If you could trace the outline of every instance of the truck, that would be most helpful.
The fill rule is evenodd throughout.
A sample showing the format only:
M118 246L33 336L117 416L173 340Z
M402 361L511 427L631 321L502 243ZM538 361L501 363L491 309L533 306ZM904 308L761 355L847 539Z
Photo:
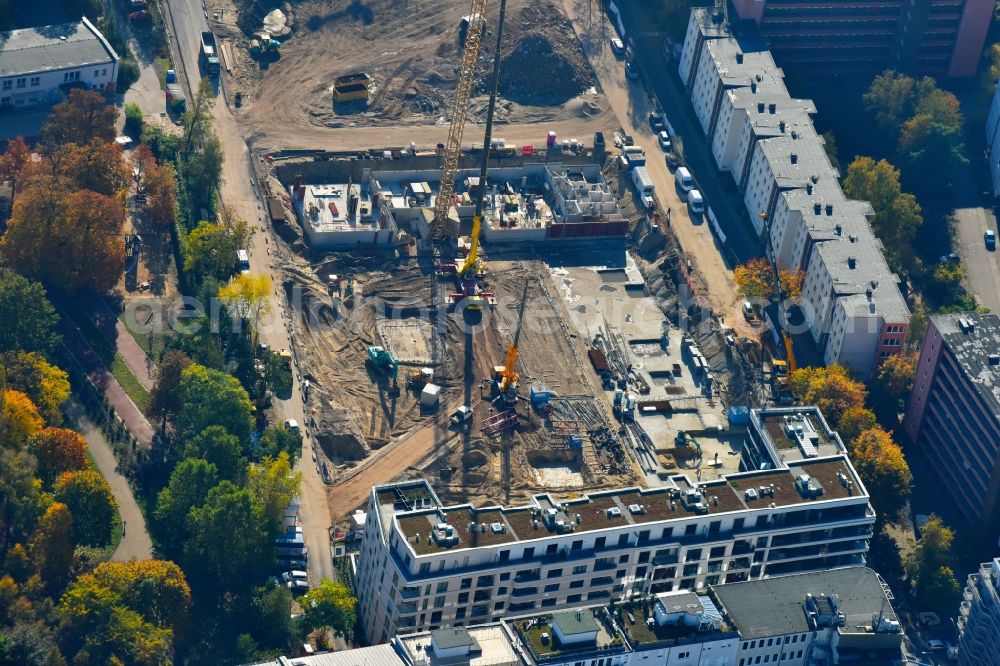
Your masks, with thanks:
M201 39L200 62L203 68L207 73L217 75L220 70L220 66L216 41L214 35L211 31L203 31L201 34Z
M623 145L620 158L622 168L626 170L631 170L635 168L646 164L646 158L645 153L641 146L633 145Z
M648 210L654 207L653 193L654 189L654 184L645 166L637 166L632 171L632 177L636 188L644 207Z
M186 97L179 83L166 83L166 100L171 110L178 114L183 113L186 107Z

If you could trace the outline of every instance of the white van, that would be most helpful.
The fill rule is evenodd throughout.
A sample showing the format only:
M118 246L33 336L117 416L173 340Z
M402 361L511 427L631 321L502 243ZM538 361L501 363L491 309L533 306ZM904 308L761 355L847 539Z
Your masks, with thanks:
M249 273L250 269L250 265L249 256L247 251L240 248L237 252L237 256L239 268L242 273Z
M688 194L687 200L690 212L695 215L701 215L704 211L704 200L702 195L699 190L692 189Z
M686 167L679 167L675 173L675 181L678 187L684 192L689 192L694 188L695 184L690 172Z

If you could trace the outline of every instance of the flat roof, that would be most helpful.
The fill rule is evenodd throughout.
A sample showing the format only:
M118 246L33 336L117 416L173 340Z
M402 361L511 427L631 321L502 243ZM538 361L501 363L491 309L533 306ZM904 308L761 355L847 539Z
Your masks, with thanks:
M592 612L580 610L557 613L552 616L552 621L553 625L557 625L563 634L568 635L586 634L597 631L599 628L598 624L594 617Z
M464 628L448 628L431 631L431 637L435 645L439 646L443 649L448 649L475 645L476 641L472 638L468 630Z
M514 645L511 634L499 623L471 626L462 630L478 648L465 655L441 658L437 656L431 648L433 637L437 632L425 632L397 637L393 639L399 649L409 656L408 663L418 663L422 660L427 666L466 664L470 666L519 666L525 663ZM352 666L368 665L363 661L357 661ZM446 629L440 631L451 632L456 630Z
M1000 419L1000 363L994 365L990 363L990 356L1000 355L1000 314L981 314L968 312L933 316L932 320L936 329L940 332L943 340L960 365L961 369L985 403L992 411L994 418Z
M535 495L528 506L512 507L490 506L481 508L465 505L442 507L429 500L424 508L414 508L413 501L403 506L392 485L373 488L382 506L382 519L390 524L394 517L401 535L418 556L466 548L485 547L549 537L560 534L580 533L609 528L685 519L734 511L766 509L771 504L786 506L862 496L864 487L842 453L832 457L790 461L787 468L731 474L714 481L693 484L684 475L674 475L669 480L672 486L647 489L635 487L596 492L580 497L559 499L547 494ZM796 478L807 473L823 490L823 494L807 495L795 488ZM413 496L422 495L412 485L402 490ZM751 488L758 492L757 498L746 494ZM760 487L768 487L764 497L759 494Z
M713 587L712 592L739 631L742 640L812 631L803 606L809 593L816 599L837 595L836 606L845 616L845 629L860 630L873 624L873 618L881 613L887 620L897 620L881 579L875 571L866 567L846 568L774 577Z
M557 655L568 655L580 651L605 650L623 652L626 648L624 638L613 624L605 620L604 607L581 608L559 613L530 615L507 621L509 626L516 630L523 642L537 662L550 659ZM596 632L594 641L580 640L568 643L561 643L554 637L554 627L557 623L564 636L575 636Z
M406 666L406 662L396 652L391 643L367 647L357 648L308 656L296 657L289 659L292 664L306 666L357 666L361 663L365 666ZM277 659L254 663L252 666L281 666L281 662Z
M116 62L119 57L104 37L85 16L78 22L14 30L0 33L0 77L7 77Z

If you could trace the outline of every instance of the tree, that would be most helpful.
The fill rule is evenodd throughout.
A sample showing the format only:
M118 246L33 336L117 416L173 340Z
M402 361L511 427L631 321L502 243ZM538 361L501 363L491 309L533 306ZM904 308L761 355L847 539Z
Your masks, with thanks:
M228 233L224 225L202 221L184 240L184 269L200 280L210 276L223 281L235 272L238 260L237 255L238 246L235 237Z
M860 434L869 429L877 426L877 422L876 415L871 411L860 406L851 406L844 411L837 423L837 430L849 450L853 447L854 443Z
M51 484L63 473L83 470L87 465L86 453L88 448L86 441L75 431L57 427L49 427L41 430L31 441L30 450L38 462L38 476L47 484Z
M146 191L146 213L150 221L158 227L164 230L168 230L175 219L176 203L175 191L176 187L173 168L168 164L162 165L153 165L147 168L144 181L144 187Z
M876 162L871 158L862 156L856 158L850 165L844 183L844 192L850 198L870 201L875 212L872 222L873 230L886 247L890 263L894 268L898 268L902 260L911 257L911 245L923 220L920 207L912 195L902 192L900 181L900 172L884 159Z
M876 378L876 394L880 395L897 402L902 401L909 397L915 377L918 358L919 354L916 351L891 355L882 362Z
M275 459L265 458L258 464L251 465L248 471L247 487L260 508L269 530L275 532L279 530L283 514L292 499L298 492L302 477L301 472L293 472L289 455L283 451Z
M172 554L179 553L188 536L187 518L192 509L204 503L210 490L216 486L219 480L215 466L202 459L187 459L180 462L174 469L167 485L158 495L154 515L154 530L167 553Z
M257 274L243 273L233 278L230 283L221 288L218 293L219 298L238 316L248 322L251 343L256 350L260 319L270 312L270 300L271 282L269 277L265 274Z
M828 366L799 368L790 375L790 387L792 392L799 396L805 404L815 404L820 408L830 423L838 423L846 411L852 407L862 407L865 401L866 391L863 384L851 378L844 367L836 364Z
M951 92L939 90L935 83L933 88L926 91L924 95L916 101L913 117L926 116L933 122L951 128L960 128L964 122L960 109L960 103L957 97Z
M781 270L779 273L779 282L781 291L785 298L795 301L801 297L801 291L805 276L804 270Z
M23 192L12 212L7 233L0 243L0 253L10 266L22 273L48 282L71 294L81 290L105 291L116 284L124 268L124 230L125 213L121 203L113 198L86 190L67 192L64 186L51 178L34 180L31 187ZM59 261L52 261L53 248L58 248Z
M54 495L56 500L67 505L72 513L76 543L83 545L99 547L107 545L111 538L111 531L117 510L117 503L105 478L97 471L89 469L72 472L66 472L59 476L54 487Z
M26 537L36 524L37 518L46 508L40 482L35 475L35 459L25 450L13 450L0 445L0 470L4 470L0 477L0 552L11 542L19 541Z
M260 450L262 455L275 459L281 452L287 453L293 463L301 453L302 443L302 436L300 430L283 427L269 427L264 432L260 441Z
M304 610L304 623L309 629L328 628L350 640L352 637L356 619L356 599L352 596L349 588L342 583L326 579L322 579L317 587L311 590L301 599L300 604Z
M141 193L144 189L145 179L148 169L156 165L155 158L151 149L148 144L143 143L136 147L132 152L129 158L132 170L132 177L134 181L137 192Z
M205 140L201 150L189 156L185 174L190 198L193 206L198 207L207 207L211 206L213 195L221 182L222 168L224 158L221 143L214 134Z
M863 96L863 101L867 110L874 114L877 125L883 132L890 133L895 136L903 122L908 118L911 112L915 85L916 81L912 78L894 71L889 70L875 77L869 89Z
M90 190L111 197L116 197L126 190L129 180L129 174L123 156L123 151L120 145L114 142L107 142L81 146L72 142L59 147L49 158L55 166L55 172L72 181L76 188Z
M966 273L960 264L952 262L945 262L938 265L933 271L928 289L929 295L941 305L947 305L959 300L964 293L962 282Z
M821 135L824 142L824 149L829 160L832 166L839 171L841 167L839 157L836 137L833 131L827 131Z
M11 185L11 202L15 202L22 171L31 159L31 152L24 141L23 137L19 136L8 141L4 153L0 155L0 182L9 181Z
M899 151L906 167L907 182L919 192L941 194L950 186L951 180L949 175L968 162L966 157L961 126L955 127L936 122L928 115L921 113L905 123L900 139Z
M0 393L0 445L12 449L23 449L28 442L43 426L43 420L34 403L22 392L10 388Z
M42 128L43 139L49 144L63 144L67 143L88 144L95 142L112 142L116 136L115 125L117 114L116 108L105 103L103 95L98 92L75 88L70 91L68 99L54 106Z
M221 426L243 443L249 442L253 421L251 414L252 407L248 394L236 378L228 374L193 363L181 372L180 394L182 405L177 425L183 437L190 438L213 425Z
M48 354L59 344L60 338L54 329L58 321L58 317L41 284L37 282L33 282L15 273L7 271L0 271L0 352L18 351Z
M737 293L740 298L751 299L769 299L774 291L774 275L771 263L764 259L756 258L750 260L743 264L735 267L734 272L734 278L737 288Z
M188 522L189 537L184 548L185 569L196 583L196 589L218 592L238 592L248 589L250 582L259 579L268 563L268 536L262 528L262 515L249 490L238 487L226 480L209 491L205 504L190 511Z
M220 479L241 483L246 473L247 460L244 456L244 446L235 436L231 435L221 426L210 426L204 430L188 442L183 454L185 458L200 458L205 460L216 467Z
M892 439L890 434L879 427L875 427L862 432L854 442L851 457L853 463L869 492L873 506L883 517L892 518L896 516L905 504L910 492L912 477L901 448Z
M291 643L297 634L296 625L292 618L292 604L293 600L290 590L283 585L271 585L255 588L253 592L251 605L255 626L252 635L257 636L264 645L279 648L284 648Z
M70 396L70 386L67 373L59 368L47 362L42 355L32 352L23 353L13 352L0 355L0 364L5 368L7 385L26 394L35 404L48 422L58 422L61 418L60 407Z
M953 606L958 592L958 584L951 567L951 555L950 551L954 537L953 531L945 525L939 517L932 514L929 521L921 529L921 535L913 549L905 555L903 565L910 584L916 592L918 599L923 606L944 610Z
M53 502L41 517L31 538L30 547L31 556L36 565L38 573L51 590L60 590L68 580L73 559L74 543L73 518L68 506L60 502Z
M184 352L177 350L170 350L165 353L158 366L154 385L151 395L149 411L151 415L164 419L172 418L178 414L183 405L180 392L182 372L191 364L191 360Z
M145 621L160 627L169 627L176 633L186 627L191 603L191 591L183 572L175 562L154 559L141 561L119 562L106 562L97 566L91 574L97 581L115 593L123 605L139 613Z

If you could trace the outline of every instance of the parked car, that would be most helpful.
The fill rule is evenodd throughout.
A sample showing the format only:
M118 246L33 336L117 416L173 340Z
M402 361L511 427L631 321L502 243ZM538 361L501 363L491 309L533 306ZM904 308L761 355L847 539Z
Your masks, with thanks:
M136 10L145 9L147 6L147 0L130 0L129 5L132 10Z
M277 561L277 568L286 570L290 568L303 569L307 566L307 560L303 558L279 558Z
M680 190L686 193L694 189L695 185L693 178L689 170L685 167L679 167L675 173L675 183Z
M621 39L617 38L610 39L610 47L613 53L617 57L621 57L625 52L625 47Z
M984 237L985 245L987 249L992 251L996 249L996 233L993 229L989 229L985 231Z
M704 199L699 190L693 189L688 192L687 202L692 215L699 216L703 213L705 208L704 203Z
M281 575L282 580L287 583L293 581L299 580L300 581L307 581L308 575L306 571L299 570L285 571Z
M148 10L142 9L144 10L137 11L130 13L128 17L130 22L136 23L147 22L151 20L151 16Z
M648 120L650 127L653 132L658 133L666 129L663 121L662 114L654 110L649 113Z
M286 419L284 424L286 429L296 431L299 429L299 425L295 419Z
M291 580L293 581L286 582L286 586L294 593L303 594L309 591L309 587L306 581L300 580Z
M944 650L946 646L944 642L940 640L936 639L929 639L926 643L928 649L932 651L939 651Z
M665 152L671 151L671 143L669 135L667 131L664 130L659 132L658 137L658 142L661 149Z

